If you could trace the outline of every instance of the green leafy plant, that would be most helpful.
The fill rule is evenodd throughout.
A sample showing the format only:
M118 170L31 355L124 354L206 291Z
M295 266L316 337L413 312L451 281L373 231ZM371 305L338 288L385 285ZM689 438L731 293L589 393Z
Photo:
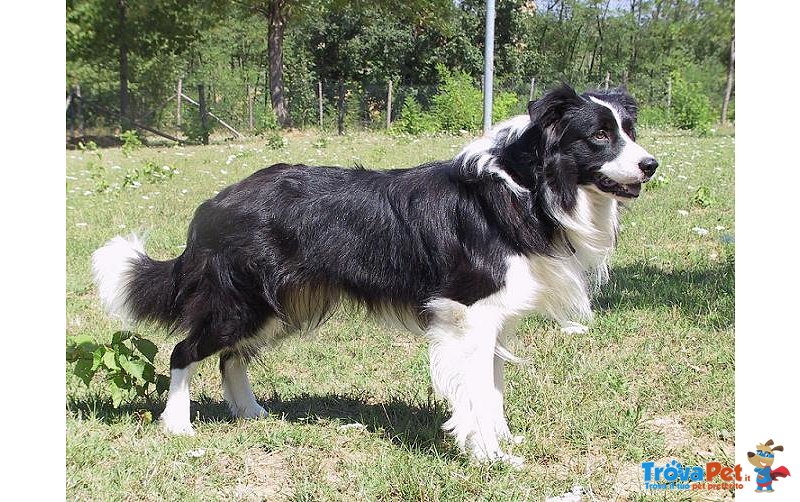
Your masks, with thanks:
M413 95L407 95L401 109L400 116L392 125L392 130L398 132L416 135L423 133L435 132L438 127L435 118L430 114L424 111L419 103Z
M320 137L312 143L313 148L322 149L326 148L329 144L330 139L324 136L323 136L321 137Z
M159 166L155 161L146 161L141 168L127 171L123 178L122 187L131 187L136 188L144 182L154 184L166 181L174 177L179 171L166 165Z
M89 335L79 335L67 338L66 353L66 362L74 363L73 372L88 387L97 373L102 373L112 399L112 404L116 409L125 401L135 397L151 398L154 391L159 395L168 389L169 381L167 376L155 372L154 362L158 348L153 342L135 333L127 331L119 331L113 334L110 343L97 344Z
M518 97L516 94L509 92L501 91L494 94L492 110L492 116L493 124L502 121L511 117L514 108L518 102Z
M87 164L87 169L89 172L89 177L94 183L92 191L96 193L101 193L107 191L110 187L105 177L105 168L100 164L90 160Z
M704 94L700 85L693 82L687 82L678 71L673 71L671 75L672 83L672 106L670 112L670 117L672 124L682 129L694 130L702 134L708 134L715 119L715 115L708 97Z
M670 184L670 180L662 174L659 174L644 185L646 190L656 190L664 187Z
M442 80L439 91L432 99L432 112L435 117L441 131L457 132L461 130L474 131L480 128L482 117L482 107L483 97L480 89L474 85L471 77L463 72L452 72L441 66L439 70Z
M271 107L266 106L261 108L261 112L257 114L256 125L256 134L262 134L268 131L277 131L280 127L275 113Z
M713 203L711 191L707 186L701 186L696 189L692 199L692 203L697 206L704 208L708 207Z
M122 146L122 151L125 156L128 157L130 156L132 152L142 147L144 145L135 130L126 130L120 134L120 138L123 143Z
M209 117L204 128L198 113L191 113L184 116L181 128L184 133L190 142L197 143L201 143L207 135L210 135L214 128L214 121Z
M637 120L638 125L651 127L664 126L670 123L669 113L665 108L653 106L642 106L639 110Z
M266 140L266 143L269 148L275 150L279 150L285 148L288 144L288 140L280 134L276 132L274 132L268 136Z

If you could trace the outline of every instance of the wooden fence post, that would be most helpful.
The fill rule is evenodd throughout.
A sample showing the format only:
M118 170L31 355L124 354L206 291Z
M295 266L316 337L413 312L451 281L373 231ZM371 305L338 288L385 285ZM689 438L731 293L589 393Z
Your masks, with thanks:
M177 126L181 128L182 122L182 108L181 110L182 102L182 78L179 78L177 85L177 97L176 122Z
M78 130L78 136L83 139L85 134L84 127L84 123L82 101L81 97L80 85L77 83L75 87L76 105L77 124Z
M318 90L319 112L319 125L321 131L323 128L323 88L322 81L318 81Z
M253 104L254 96L254 88L248 84L247 89L247 95L248 117L248 124L251 131L254 129Z
M199 97L199 103L200 117L202 133L202 142L205 146L209 144L209 135L207 115L207 111L205 91L205 87L202 83L198 85Z
M388 83L387 109L386 124L386 128L389 129L391 125L392 101L392 93L393 83L391 78Z
M345 99L345 95L344 84L343 79L339 79L338 84L338 101L337 126L337 130L339 135L343 135L344 131Z
M671 76L668 80L667 89L667 111L668 115L669 115L671 107L672 91L672 85Z
M70 92L70 95L67 101L67 109L69 120L70 139L74 139L76 136L76 113L77 99L74 99L75 94L75 90L74 85Z
M605 77L605 90L608 90L610 81L610 72L607 71Z
M530 87L529 102L533 101L535 93L536 80L534 76L531 79Z

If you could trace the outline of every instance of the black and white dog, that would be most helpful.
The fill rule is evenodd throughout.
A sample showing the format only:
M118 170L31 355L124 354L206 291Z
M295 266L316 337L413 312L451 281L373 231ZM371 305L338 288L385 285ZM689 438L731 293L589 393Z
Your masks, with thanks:
M568 332L585 332L584 322L591 317L589 291L607 278L607 263L618 229L618 203L634 199L658 166L656 160L635 142L636 103L622 89L581 94L564 85L528 104L528 115L509 119L466 147L455 159L388 171L278 164L259 171L200 205L190 223L185 251L175 259L159 262L146 256L141 239L116 237L92 255L93 274L103 306L111 314L129 322L155 321L187 334L171 354L171 384L162 423L173 434L194 434L190 419L190 380L199 361L218 352L225 399L236 417L255 418L266 414L255 398L246 373L247 363L261 349L294 332L319 325L344 297L363 303L371 312L401 319L405 325L424 334L430 344L430 369L434 390L448 401L453 415L444 425L460 446L479 460L504 460L518 465L523 460L503 452L500 442L519 440L510 433L503 411L503 362L515 359L502 343L521 317L533 311L552 317Z

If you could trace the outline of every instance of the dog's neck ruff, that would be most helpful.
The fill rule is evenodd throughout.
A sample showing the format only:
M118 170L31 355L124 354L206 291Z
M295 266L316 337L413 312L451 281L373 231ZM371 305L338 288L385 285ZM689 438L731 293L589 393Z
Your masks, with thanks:
M531 125L530 118L526 115L518 115L496 125L481 137L465 146L455 158L455 162L461 169L463 174L474 177L487 176L493 176L498 178L502 181L517 195L529 194L529 190L515 182L509 174L499 166L496 152L501 149L513 143L529 129Z
M577 192L577 202L573 210L567 213L559 210L553 216L560 225L566 253L572 254L574 258L589 277L591 286L596 287L606 282L608 278L608 261L615 246L618 229L618 202L589 188L578 187Z

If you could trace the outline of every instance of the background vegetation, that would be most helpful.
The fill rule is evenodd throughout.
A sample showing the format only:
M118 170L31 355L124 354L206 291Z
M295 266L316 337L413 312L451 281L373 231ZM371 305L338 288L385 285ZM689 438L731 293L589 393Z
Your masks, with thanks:
M394 83L392 119L402 119L406 131L477 129L480 125L480 107L472 108L479 94L483 63L484 1L415 0L407 2L344 0L180 1L68 0L67 5L67 86L79 84L87 102L102 105L146 124L172 128L176 123L174 96L178 79L182 77L184 93L197 99L197 84L205 84L211 109L240 130L249 126L248 95L253 95L255 132L278 126L306 127L318 124L318 81L323 83L325 128L334 128L340 106L344 127L384 127L388 80ZM502 0L497 2L496 39L496 84L503 115L522 112L529 98L531 77L536 79L537 93L564 80L579 88L604 86L608 74L611 86L626 83L644 106L643 121L704 129L720 118L732 56L734 14L731 0ZM86 106L87 126L118 126L119 118ZM196 130L196 109L186 106L182 126L190 137ZM453 108L454 99L465 100L468 110ZM670 84L674 111L666 109ZM726 119L733 117L734 107L729 106Z

